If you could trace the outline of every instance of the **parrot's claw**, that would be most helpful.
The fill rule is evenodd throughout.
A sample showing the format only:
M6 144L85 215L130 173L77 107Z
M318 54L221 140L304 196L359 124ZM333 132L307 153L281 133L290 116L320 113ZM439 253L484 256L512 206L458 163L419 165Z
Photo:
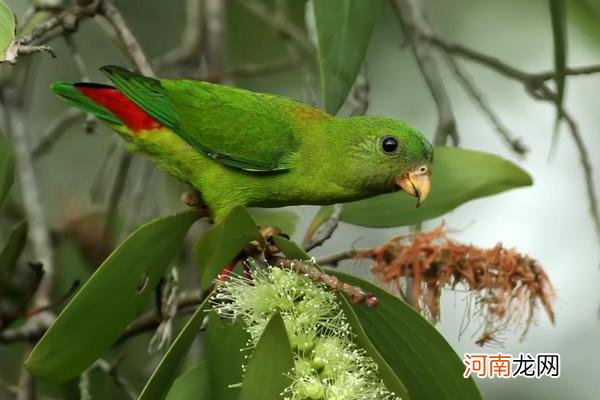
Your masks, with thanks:
M275 254L281 251L275 243L274 238L276 236L280 236L289 239L289 235L283 233L281 229L273 226L266 225L259 228L260 233L263 237L266 245L265 248L269 254Z
M189 207L198 209L203 210L208 210L208 206L204 202L201 195L198 191L194 190L189 190L182 193L181 197L181 201Z

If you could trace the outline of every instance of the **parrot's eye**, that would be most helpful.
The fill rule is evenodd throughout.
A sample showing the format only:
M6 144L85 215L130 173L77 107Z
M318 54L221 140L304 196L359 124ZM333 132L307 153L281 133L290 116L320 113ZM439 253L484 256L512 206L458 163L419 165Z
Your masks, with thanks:
M393 136L386 136L382 139L381 143L381 147L384 153L389 154L394 154L398 152L399 147L399 143L397 138Z

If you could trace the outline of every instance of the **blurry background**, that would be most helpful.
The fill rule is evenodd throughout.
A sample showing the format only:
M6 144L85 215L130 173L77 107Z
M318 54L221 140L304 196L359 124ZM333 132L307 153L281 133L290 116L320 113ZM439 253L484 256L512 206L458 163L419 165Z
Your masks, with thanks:
M446 69L442 69L456 115L462 147L495 153L518 163L534 177L534 185L466 204L443 217L449 227L463 230L455 237L461 241L491 248L498 240L538 259L557 289L556 327L542 314L523 342L519 342L519 330L504 333L502 346L478 348L469 332L458 338L459 327L464 317L463 294L448 292L443 303L441 330L460 355L465 352L543 353L558 352L561 356L561 378L478 380L486 399L600 399L600 321L597 314L600 304L600 246L589 217L583 177L575 147L566 131L561 134L554 160L548 161L555 111L550 104L536 102L527 96L519 83L508 80L480 65L463 63L504 122L531 150L523 159L511 152ZM427 0L430 21L444 37L491 54L512 65L531 72L552 70L552 37L547 0L489 0ZM99 125L94 133L86 135L79 121L35 164L47 218L52 227L60 230L77 216L103 211L118 162L118 149L123 145L107 128ZM437 120L435 107L390 6L384 2L368 52L369 114L392 116L410 123L433 136ZM222 68L275 61L287 57L287 50L277 31L234 1L226 0ZM155 59L179 45L186 20L186 2L151 0L138 2L115 0L149 57ZM153 217L183 208L178 199L183 187L157 170L150 172L140 157L135 157L121 206L122 224L134 226ZM79 80L79 74L62 40L52 43L58 58L36 55L33 78L28 83L28 133L34 142L66 106L48 90L48 85L55 80ZM566 104L576 118L596 169L600 171L600 120L599 105L600 75L568 78ZM569 66L599 63L600 57L598 18L589 8L575 7L575 1L569 2ZM105 81L97 69L106 64L130 65L94 21L86 21L74 37L93 81ZM227 78L225 82L252 90L290 96L305 101L312 99L305 89L306 74L301 64L278 72L258 76ZM407 229L368 229L344 224L316 254L323 255L348 249L375 246ZM91 271L72 242L60 241L56 271L60 282L56 291L65 293L74 279L86 279ZM148 338L141 336L127 346L121 373L139 387L154 365L145 350ZM19 362L24 346L0 347L0 375L3 381L15 383L20 372ZM317 207L294 207L300 219L293 238L300 240ZM304 1L290 1L291 12L297 25L304 26ZM107 397L117 396L106 379L99 376L95 385L104 388ZM198 69L171 68L160 75L190 75ZM24 1L7 1L18 16L27 8ZM355 272L367 271L368 263L343 265ZM425 229L438 226L441 220L427 221ZM145 186L140 185L149 172L151 182ZM49 397L64 396L49 388ZM137 187L145 191L136 197Z

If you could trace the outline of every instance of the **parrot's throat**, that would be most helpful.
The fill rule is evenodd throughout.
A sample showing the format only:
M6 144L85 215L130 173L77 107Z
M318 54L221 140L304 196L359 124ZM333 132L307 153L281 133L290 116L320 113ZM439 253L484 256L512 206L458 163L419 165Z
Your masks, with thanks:
M98 103L110 111L122 121L134 132L151 130L163 127L160 123L122 93L115 88L107 85L88 83L78 83L74 86L86 96Z

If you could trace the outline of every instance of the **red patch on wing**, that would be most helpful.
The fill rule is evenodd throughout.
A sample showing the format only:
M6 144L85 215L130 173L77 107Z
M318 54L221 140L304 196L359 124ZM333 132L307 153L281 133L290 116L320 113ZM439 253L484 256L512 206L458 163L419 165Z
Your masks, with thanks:
M86 96L109 110L125 123L132 131L150 130L162 127L160 123L122 93L113 87L105 85L83 83L79 83L74 86Z

